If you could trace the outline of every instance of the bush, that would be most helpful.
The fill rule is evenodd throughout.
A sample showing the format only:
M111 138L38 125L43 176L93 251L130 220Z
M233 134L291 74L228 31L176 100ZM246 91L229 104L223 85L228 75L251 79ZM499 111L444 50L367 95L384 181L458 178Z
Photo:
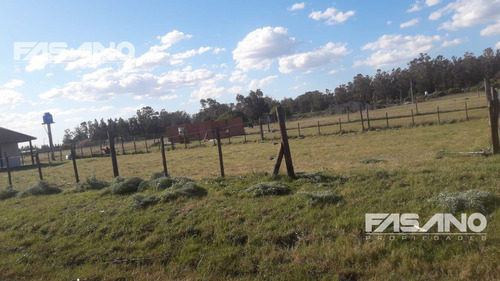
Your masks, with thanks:
M116 177L114 181L110 187L110 192L113 194L121 195L126 194L130 194L135 192L139 189L138 188L142 181L143 180L137 177L134 177L127 179L119 177Z
M156 196L150 196L138 195L134 195L132 199L134 200L134 202L133 207L137 209L143 209L148 207L148 206L156 204L159 200L160 199Z
M36 185L18 193L17 196L21 198L29 196L31 196L48 195L61 193L61 189L59 189L57 185L53 184L49 184L48 182L41 180L39 181L38 181Z
M2 190L0 190L0 200L3 200L14 197L17 195L18 191L13 189L13 187L9 185Z
M436 197L429 200L429 202L438 204L444 207L447 212L454 213L462 212L466 210L472 210L487 213L496 207L498 201L496 197L490 192L478 190L468 190L464 192L453 192L441 193Z
M252 192L254 197L256 197L274 195L276 196L289 194L291 192L290 188L280 182L276 181L272 181L274 182L270 182L260 183L256 184L247 189L248 192Z
M207 190L197 185L191 181L181 181L174 184L171 189L164 191L161 196L161 200L164 202L172 201L180 197L186 197L190 198L197 197L199 198L207 195Z
M336 204L342 200L342 196L338 195L335 194L330 191L323 191L321 192L305 192L301 193L309 198L308 204L311 206L330 204Z

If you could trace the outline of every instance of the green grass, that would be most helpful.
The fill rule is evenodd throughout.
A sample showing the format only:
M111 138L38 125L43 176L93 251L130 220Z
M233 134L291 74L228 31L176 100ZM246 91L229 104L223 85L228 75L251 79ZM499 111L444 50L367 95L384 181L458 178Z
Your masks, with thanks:
M224 144L223 149L227 178L219 178L217 148L210 145L166 152L169 172L173 177L186 177L197 180L185 189L181 187L149 188L127 195L102 194L101 190L6 199L0 202L0 280L93 280L225 280L496 280L499 275L500 227L498 202L500 183L500 156L449 154L443 152L476 151L489 148L488 123L484 109L472 121L317 136L289 139L295 170L302 173L297 180L290 180L284 173L276 178L266 174L272 171L278 147L273 140L243 144ZM448 211L450 200L467 198L469 189L478 194L491 194L495 199L483 210L488 221L486 241L456 240L367 240L364 234L364 213L418 213L424 222L434 214ZM138 177L144 179L162 170L161 153L118 156L120 175L126 178ZM75 187L71 161L43 166L44 179L66 191ZM77 159L81 180L94 175L97 180L113 181L110 158ZM13 172L13 189L22 191L37 183L38 176L36 168L23 168ZM290 192L277 196L253 196L253 186L279 181ZM475 204L463 205L467 213L473 213ZM1 172L0 182L7 187L7 175ZM182 190L162 201L162 195ZM184 196L192 191L197 197Z

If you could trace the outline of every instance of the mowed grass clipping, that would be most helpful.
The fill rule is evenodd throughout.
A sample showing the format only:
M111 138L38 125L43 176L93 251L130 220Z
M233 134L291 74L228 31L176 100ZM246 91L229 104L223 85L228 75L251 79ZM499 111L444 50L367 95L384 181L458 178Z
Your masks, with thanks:
M120 175L127 179L136 178L129 194L117 195L89 188L82 192L71 192L21 198L13 197L0 200L0 280L230 280L496 280L500 274L498 253L500 245L499 177L500 157L451 153L485 150L489 148L488 120L483 117L467 122L289 139L298 180L289 179L284 171L278 178L265 174L272 171L278 147L273 140L243 144L222 145L227 178L219 178L217 148L210 145L167 152L168 172L174 178L185 177L196 181L178 180L190 185L158 185L162 166L160 153L118 156ZM488 220L486 241L476 237L458 238L389 240L367 239L364 230L366 213L418 213L423 224L436 213L458 211L470 214L481 209ZM81 180L113 182L110 158L77 159ZM72 163L68 161L43 167L44 180L66 191L75 188ZM13 171L13 189L21 192L38 183L37 170L33 168ZM7 176L2 172L0 180L7 187ZM142 189L137 178L147 180ZM255 191L261 192L263 196L254 196Z

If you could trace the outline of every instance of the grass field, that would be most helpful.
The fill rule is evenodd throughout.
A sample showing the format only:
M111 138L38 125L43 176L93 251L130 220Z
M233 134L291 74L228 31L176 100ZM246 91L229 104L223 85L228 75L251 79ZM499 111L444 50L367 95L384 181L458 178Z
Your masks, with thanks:
M208 192L205 196L193 198L180 197L139 209L133 207L136 195L113 195L94 190L85 192L8 199L0 201L0 280L188 280L441 280L496 280L500 274L500 223L499 217L500 156L454 154L490 148L486 109L470 112L471 121L461 122L465 115L444 116L442 126L425 121L423 125L338 134L331 134L298 138L293 135L290 141L295 171L311 173L321 172L321 176L303 175L296 181L283 176L273 178L265 173L272 171L278 147L273 140L222 145L227 178L218 178L219 172L217 148L208 143L198 147L167 151L169 173L174 177L189 177ZM450 212L448 206L431 202L442 192L464 192L470 190L488 191L493 203L483 208L473 205L459 210L468 213L481 212L487 217L486 240L471 237L446 239L367 240L364 231L365 213L418 213L424 222L436 213ZM147 177L162 170L161 155L156 149L149 153L118 156L120 175L126 177ZM75 186L71 161L46 164L43 168L45 180L59 185L64 192ZM77 159L81 180L94 174L98 179L112 181L111 159L102 158ZM420 113L438 106L444 110L451 103L462 104L466 98L471 107L485 105L483 100L466 94L418 105ZM250 188L257 183L273 182L277 180L290 190L286 195L254 197ZM24 190L37 183L37 169L26 167L13 172L14 189ZM327 194L341 196L340 200L318 204L312 198ZM166 192L147 189L137 194L160 198ZM301 125L328 121L318 118L310 120L300 120ZM386 110L406 112L413 104ZM8 177L2 171L0 181L5 186ZM370 116L386 116L383 110Z

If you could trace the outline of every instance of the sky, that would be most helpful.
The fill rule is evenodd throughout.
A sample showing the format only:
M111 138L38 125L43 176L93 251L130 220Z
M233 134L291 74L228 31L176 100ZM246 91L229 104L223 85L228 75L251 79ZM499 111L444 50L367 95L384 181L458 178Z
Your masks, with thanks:
M387 71L399 67L406 67L408 62L423 52L432 56L459 57L468 51L480 56L485 48L500 49L500 0L446 0L310 1L204 1L200 0L171 1L0 1L0 126L37 137L35 145L49 144L42 118L45 112L50 112L55 120L52 129L55 144L61 142L65 129L72 129L84 121L133 116L137 110L144 106L171 111L183 110L191 114L200 111L200 99L211 98L223 103L235 102L236 95L259 89L274 99L293 98L308 91L334 89L341 84L349 82L356 74L373 75L379 69Z

